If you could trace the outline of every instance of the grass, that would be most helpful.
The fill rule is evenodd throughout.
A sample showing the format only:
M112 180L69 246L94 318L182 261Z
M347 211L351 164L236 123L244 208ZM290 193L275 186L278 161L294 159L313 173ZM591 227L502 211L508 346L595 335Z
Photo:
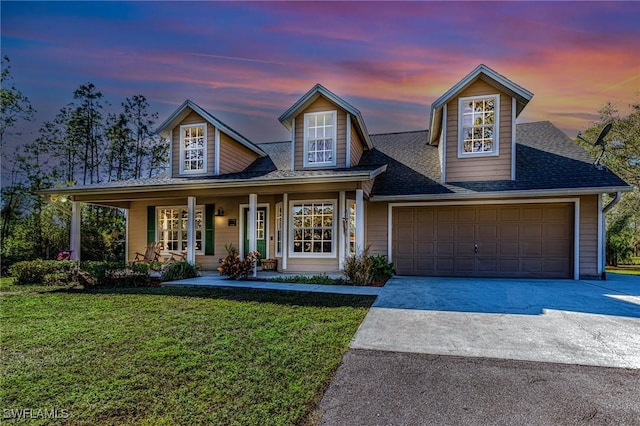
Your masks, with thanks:
M633 265L620 265L616 267L610 266L606 266L606 271L609 272L630 275L639 275L640 277L640 265L635 264Z
M34 408L68 410L68 423L89 425L124 424L241 424L280 425L305 423L337 368L352 337L373 301L371 297L249 290L158 288L116 289L93 291L66 289L44 290L40 287L12 286L3 280L0 318L2 325L0 368L0 407L7 409ZM48 420L38 419L29 424L48 424Z

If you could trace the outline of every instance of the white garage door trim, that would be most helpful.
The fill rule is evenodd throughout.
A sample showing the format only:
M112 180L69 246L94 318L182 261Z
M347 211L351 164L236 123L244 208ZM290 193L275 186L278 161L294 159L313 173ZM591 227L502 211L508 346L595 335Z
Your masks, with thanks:
M498 200L453 201L418 202L388 203L388 252L387 257L389 262L393 262L392 244L393 228L393 207L415 207L444 206L467 205L494 205L517 204L533 204L570 202L574 203L574 239L573 243L574 247L574 280L579 280L580 262L580 198L546 198L544 199L520 199Z

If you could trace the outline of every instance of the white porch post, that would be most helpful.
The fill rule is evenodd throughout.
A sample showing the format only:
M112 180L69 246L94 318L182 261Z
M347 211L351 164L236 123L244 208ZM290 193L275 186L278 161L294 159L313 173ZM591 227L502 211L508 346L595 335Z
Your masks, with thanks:
M282 226L282 269L283 271L287 269L288 249L288 220L289 214L288 197L288 193L284 193L283 196Z
M190 195L187 199L187 242L188 240L187 249L187 262L195 266L195 219L196 201L196 197Z
M72 201L72 207L70 241L71 259L79 261L80 260L81 240L81 215L82 207L81 202L76 201Z
M345 219L346 211L345 191L339 191L339 204L338 209L339 213L338 220L338 227L337 225L339 240L338 248L339 264L339 269L343 271L344 266L346 250Z
M125 256L124 254L125 259L125 263L129 263L129 237L130 233L129 224L129 210L127 207L125 210L124 208L125 228Z
M249 216L248 220L249 248L249 252L256 251L257 247L256 234L257 206L257 194L249 194ZM254 264L253 276L255 277L257 274L257 266L258 265Z
M365 228L364 219L364 195L362 189L357 189L356 192L356 243L356 252L361 253L365 248L365 239L364 232Z

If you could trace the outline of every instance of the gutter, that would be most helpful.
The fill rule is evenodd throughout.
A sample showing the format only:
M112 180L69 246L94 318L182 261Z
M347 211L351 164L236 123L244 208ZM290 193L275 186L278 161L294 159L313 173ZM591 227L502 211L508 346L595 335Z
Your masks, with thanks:
M621 197L621 191L617 191L613 200L606 206L602 209L602 214L605 215L609 211L620 201Z
M606 218L606 214L620 201L621 197L621 191L616 191L614 198L610 201L608 205L602 208L601 219L601 233L600 237L601 245L600 249L601 263L602 270L601 273L601 279L606 281Z
M552 189L548 190L530 190L508 191L479 192L457 193L431 194L394 195L390 196L371 196L369 201L374 202L388 201L386 202L449 200L458 200L488 198L494 199L505 198L521 198L565 195L563 196L588 195L599 194L605 192L615 192L619 194L623 192L631 191L633 187L627 186L622 187L586 188ZM611 207L607 206L607 211Z
M286 178L267 180L216 180L203 182L193 183L186 182L182 183L172 183L168 182L155 185L143 186L122 186L102 188L84 188L80 187L56 188L38 191L39 194L47 195L50 194L67 194L90 195L113 194L143 192L153 192L179 190L210 189L232 187L260 187L274 185L274 186L296 184L334 183L338 182L361 181L369 181L387 170L387 165L383 165L377 169L370 171L360 173L341 176L319 176Z

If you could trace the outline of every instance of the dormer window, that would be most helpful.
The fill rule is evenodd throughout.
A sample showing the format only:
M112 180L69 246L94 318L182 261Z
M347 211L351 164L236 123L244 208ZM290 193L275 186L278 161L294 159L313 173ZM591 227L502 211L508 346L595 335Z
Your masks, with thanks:
M337 111L328 111L324 112L308 113L304 114L304 167L336 166L336 145Z
M499 95L493 95L489 96L464 97L459 99L459 136L458 157L491 156L498 155L499 111Z
M180 173L199 173L206 172L207 168L206 159L206 143L207 137L206 124L202 123L203 124L185 125L180 126Z

